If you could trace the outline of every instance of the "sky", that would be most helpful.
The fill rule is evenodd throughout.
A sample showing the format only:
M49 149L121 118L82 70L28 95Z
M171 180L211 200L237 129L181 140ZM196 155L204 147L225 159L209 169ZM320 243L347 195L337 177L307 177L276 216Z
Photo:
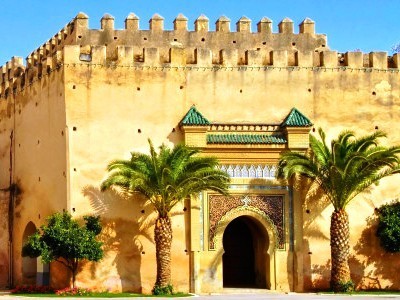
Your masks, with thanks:
M189 30L193 30L193 23L200 14L204 14L210 19L210 31L215 31L215 22L220 16L224 15L231 19L231 31L235 30L235 24L240 17L246 16L252 20L252 31L256 31L256 23L265 16L273 20L273 31L278 32L278 23L287 16L294 21L296 34L298 30L298 24L307 17L315 21L316 25L316 32L327 34L329 48L341 52L352 51L358 49L364 52L379 51L386 51L391 55L393 46L400 42L400 0L290 0L180 0L68 0L64 1L54 0L0 0L0 66L5 64L13 55L25 58L34 50L48 40L62 28L80 12L86 13L89 17L89 27L97 30L100 26L100 19L106 12L114 16L116 29L123 29L126 16L131 12L135 13L140 19L140 28L146 31L149 27L148 21L156 12L165 18L164 25L166 30L172 30L173 21L178 14L182 13L188 18Z

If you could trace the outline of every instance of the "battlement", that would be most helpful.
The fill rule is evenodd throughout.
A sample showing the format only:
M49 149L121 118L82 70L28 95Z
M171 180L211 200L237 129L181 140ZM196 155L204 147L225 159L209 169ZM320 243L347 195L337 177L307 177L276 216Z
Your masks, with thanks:
M10 93L37 80L66 64L77 64L116 65L140 67L148 66L177 67L198 67L211 69L256 67L260 70L279 68L316 68L384 70L400 71L400 55L396 54L390 57L384 52L373 52L366 54L359 52L339 53L329 50L325 34L315 34L315 22L308 18L299 24L299 33L294 33L293 21L287 17L278 24L278 32L273 32L272 21L263 17L257 24L257 32L251 32L251 20L246 17L240 18L236 23L236 32L231 31L231 20L223 15L215 23L215 31L209 31L209 19L202 14L194 22L194 31L188 31L188 19L180 13L173 22L173 30L164 30L164 18L156 13L149 21L149 29L141 30L139 26L140 18L131 12L125 20L125 29L115 29L113 16L106 14L100 20L101 29L89 29L89 16L80 12L75 18L49 40L29 55L24 66L21 58L14 57L0 69L0 97L7 98Z

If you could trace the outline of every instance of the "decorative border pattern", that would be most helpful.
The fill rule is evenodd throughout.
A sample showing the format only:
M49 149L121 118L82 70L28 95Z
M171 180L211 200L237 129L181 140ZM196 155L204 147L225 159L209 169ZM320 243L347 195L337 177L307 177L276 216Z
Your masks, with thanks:
M256 207L268 217L276 228L277 238L276 248L281 250L285 249L284 218L284 195L234 195L228 196L210 194L208 197L209 219L209 250L215 250L215 237L217 228L219 223L224 216L232 210L240 207L251 210Z
M219 169L228 173L231 178L258 178L271 179L275 179L277 167L273 165L221 165Z

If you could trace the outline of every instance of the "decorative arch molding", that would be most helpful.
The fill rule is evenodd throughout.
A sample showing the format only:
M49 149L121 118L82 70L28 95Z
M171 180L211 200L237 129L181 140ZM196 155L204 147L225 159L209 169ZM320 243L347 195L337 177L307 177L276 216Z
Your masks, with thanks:
M214 244L216 249L223 249L223 235L226 228L232 220L242 216L245 216L250 218L257 223L265 232L268 236L269 244L267 251L269 255L273 254L277 246L277 238L278 234L276 226L273 223L269 216L259 209L255 207L249 206L242 206L233 209L226 213L217 224L214 239Z
M273 244L277 249L284 250L285 248L285 236L284 199L284 195L240 194L227 196L212 194L208 194L208 201L209 225L208 239L209 245L209 250L214 250L218 249L216 242L218 240L217 233L222 226L223 230L230 221L228 221L233 219L232 214L240 214L244 215L253 213L255 217L254 218L260 221L267 230L268 233L273 233L275 239ZM262 223L260 219L264 220Z

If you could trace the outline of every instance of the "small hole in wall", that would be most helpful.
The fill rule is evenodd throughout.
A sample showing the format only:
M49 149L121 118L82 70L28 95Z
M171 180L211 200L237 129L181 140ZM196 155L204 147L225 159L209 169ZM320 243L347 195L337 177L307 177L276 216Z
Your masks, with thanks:
M38 102L35 102L35 106L38 106Z
M114 40L117 40L118 38L119 37L114 37Z
M38 177L38 181L40 182L41 181L41 177Z
M78 170L75 168L72 169L76 172Z
M236 44L236 41L235 40L231 42L235 43L233 44Z
M41 215L39 213L38 215L38 219L41 219Z
M145 212L144 208L142 211L141 209L141 213L144 214Z
M184 206L183 211L187 211L187 208L185 207Z
M76 89L76 86L74 85L73 84L72 89Z
M375 126L375 130L378 130L380 128L377 126Z
M265 45L268 43L264 42L261 44Z
M312 131L315 132L315 128L313 126Z
M205 40L205 38L202 38L201 41L204 42Z
M311 92L312 91L311 88L308 88L308 92Z
M261 48L257 48L257 51L261 50Z
M187 248L186 250L185 248L184 252L188 252Z
M147 37L144 37L143 40L147 41Z
M79 39L83 37L81 36L80 34L78 37Z
M37 142L38 146L40 144L40 140L38 140Z
M21 147L21 144L18 144L18 147Z
M296 46L296 43L294 42L292 42L292 46Z
M180 88L181 89L185 88L181 85Z
M318 53L320 51L316 50L314 51Z
M72 208L72 211L75 212L77 210L74 208Z
M242 93L242 89L240 89L240 93Z
M63 172L63 176L65 177L66 176L66 172L64 170Z
M61 135L64 136L64 131L61 131Z
M173 127L172 132L175 132L177 130L174 128Z
M76 131L77 129L78 128L74 126L73 129L73 131Z
M313 252L309 251L308 254L311 255L312 253Z
M175 38L172 40L177 41L177 39Z
M374 91L373 90L372 95L376 95L376 92Z
M309 214L311 212L310 209L306 209L306 213Z
M138 129L138 133L141 133L141 129Z
M140 253L144 255L145 253L145 251L143 251Z
M140 87L137 87L137 91L140 91L141 90Z
M325 47L327 45L323 44L322 43L321 47Z

